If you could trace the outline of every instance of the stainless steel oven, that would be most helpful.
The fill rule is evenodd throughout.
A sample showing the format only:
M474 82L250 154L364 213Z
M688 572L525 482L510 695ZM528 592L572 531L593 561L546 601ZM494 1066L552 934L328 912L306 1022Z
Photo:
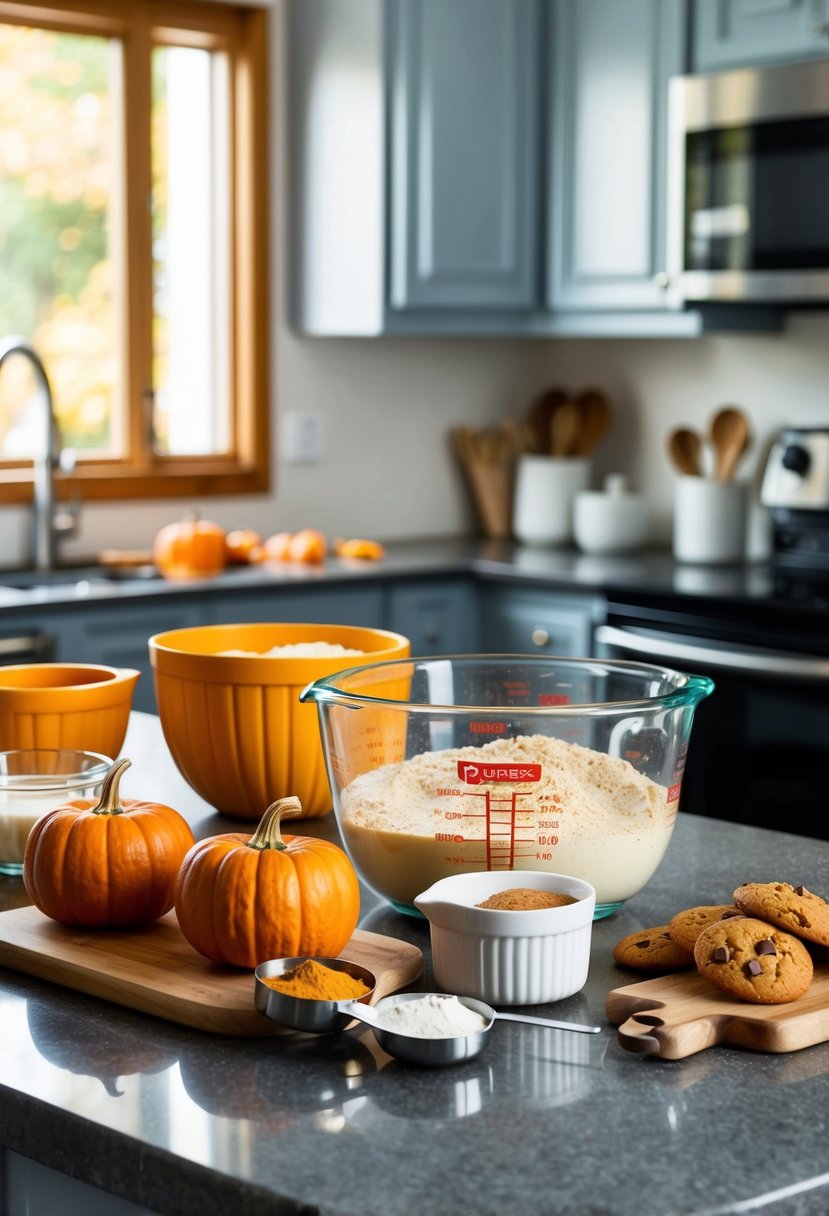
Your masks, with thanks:
M598 627L595 634L597 655L655 662L680 671L709 675L715 682L714 693L697 707L679 802L681 811L829 839L826 786L829 769L829 646L820 627L785 631L770 623L752 624L750 607L732 615L674 614L615 605L605 624Z
M14 631L4 632L0 626L0 665L5 666L19 663L38 662L46 662L55 658L54 638L38 629L27 632Z
M670 284L682 300L805 303L829 300L829 64L829 60L672 79L669 94L668 272Z

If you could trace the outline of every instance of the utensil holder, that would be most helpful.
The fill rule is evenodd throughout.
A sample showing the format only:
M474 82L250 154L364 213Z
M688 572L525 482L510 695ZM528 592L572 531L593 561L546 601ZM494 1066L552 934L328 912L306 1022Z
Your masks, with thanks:
M704 564L719 564L744 561L746 552L746 530L748 491L744 483L735 481L719 482L696 476L685 476L678 479L676 484L673 538L673 552L677 561Z
M492 539L504 539L511 536L515 474L515 459L490 462L468 458L463 464L481 527L485 536Z
M565 457L525 454L520 457L517 466L513 518L513 532L516 539L526 544L567 544L573 539L573 503L576 494L588 487L590 474L590 462L587 458Z

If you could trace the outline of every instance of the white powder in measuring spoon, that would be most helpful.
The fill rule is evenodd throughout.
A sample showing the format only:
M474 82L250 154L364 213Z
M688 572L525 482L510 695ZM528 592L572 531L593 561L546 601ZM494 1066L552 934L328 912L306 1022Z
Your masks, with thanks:
M429 994L415 1000L395 1003L378 1011L378 1027L392 1032L425 1039L451 1038L483 1030L488 1021L481 1015L460 1002L456 996L444 996L436 994Z

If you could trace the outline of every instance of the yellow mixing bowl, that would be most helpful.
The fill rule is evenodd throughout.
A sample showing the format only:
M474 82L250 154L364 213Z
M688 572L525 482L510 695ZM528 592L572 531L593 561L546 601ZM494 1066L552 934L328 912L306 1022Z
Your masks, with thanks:
M384 630L343 625L303 623L256 623L201 626L170 631L150 637L149 646L158 710L165 739L179 771L198 794L222 813L238 818L259 819L271 801L294 794L301 801L305 817L318 817L330 811L332 802L315 706L299 702L299 693L311 682L357 664L408 657L411 643L402 635ZM269 656L265 653L276 646L301 645L322 642L360 651L363 655ZM243 651L240 656L225 651Z
M118 757L126 733L134 690L141 673L136 670L88 664L49 663L33 663L0 667L0 750L37 749L58 749L91 751L112 757Z

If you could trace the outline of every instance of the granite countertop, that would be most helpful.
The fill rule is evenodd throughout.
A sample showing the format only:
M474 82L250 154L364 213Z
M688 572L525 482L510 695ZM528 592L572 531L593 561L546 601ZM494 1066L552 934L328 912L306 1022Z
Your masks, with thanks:
M829 1043L778 1056L719 1046L673 1062L627 1052L603 1014L608 991L642 977L613 965L611 947L626 932L663 923L681 906L724 902L745 878L786 878L829 893L829 843L680 814L666 857L646 888L613 916L594 924L589 978L580 994L534 1012L604 1027L592 1036L498 1022L481 1057L447 1069L418 1070L387 1058L366 1028L336 1037L224 1038L182 1027L0 968L0 1144L155 1211L180 1216L274 1213L331 1216L498 1216L610 1214L614 1216L708 1216L759 1209L780 1216L821 1216L829 1207L829 1144L824 1129ZM185 812L199 837L240 826L218 816L193 793L174 769L155 717L134 713L123 753L134 759L124 781L126 795L163 798ZM424 990L433 987L427 927L363 891L361 927L414 942L425 952ZM21 883L7 878L0 888L1 906L26 902ZM306 830L334 836L331 816L308 824Z
M823 579L766 561L725 567L678 564L667 550L651 549L626 556L591 557L574 549L519 545L513 542L459 537L438 537L389 543L385 558L378 562L331 557L317 567L275 563L228 569L216 578L169 582L147 567L140 575L118 574L94 564L62 568L41 577L30 571L0 570L0 620L4 611L65 606L88 602L140 601L163 596L185 596L216 592L244 595L269 590L294 591L323 584L343 584L431 577L466 576L490 583L502 580L578 592L602 594L610 602L688 607L688 611L747 612L776 621L782 609L790 620L805 617L822 633L829 608L829 571Z

